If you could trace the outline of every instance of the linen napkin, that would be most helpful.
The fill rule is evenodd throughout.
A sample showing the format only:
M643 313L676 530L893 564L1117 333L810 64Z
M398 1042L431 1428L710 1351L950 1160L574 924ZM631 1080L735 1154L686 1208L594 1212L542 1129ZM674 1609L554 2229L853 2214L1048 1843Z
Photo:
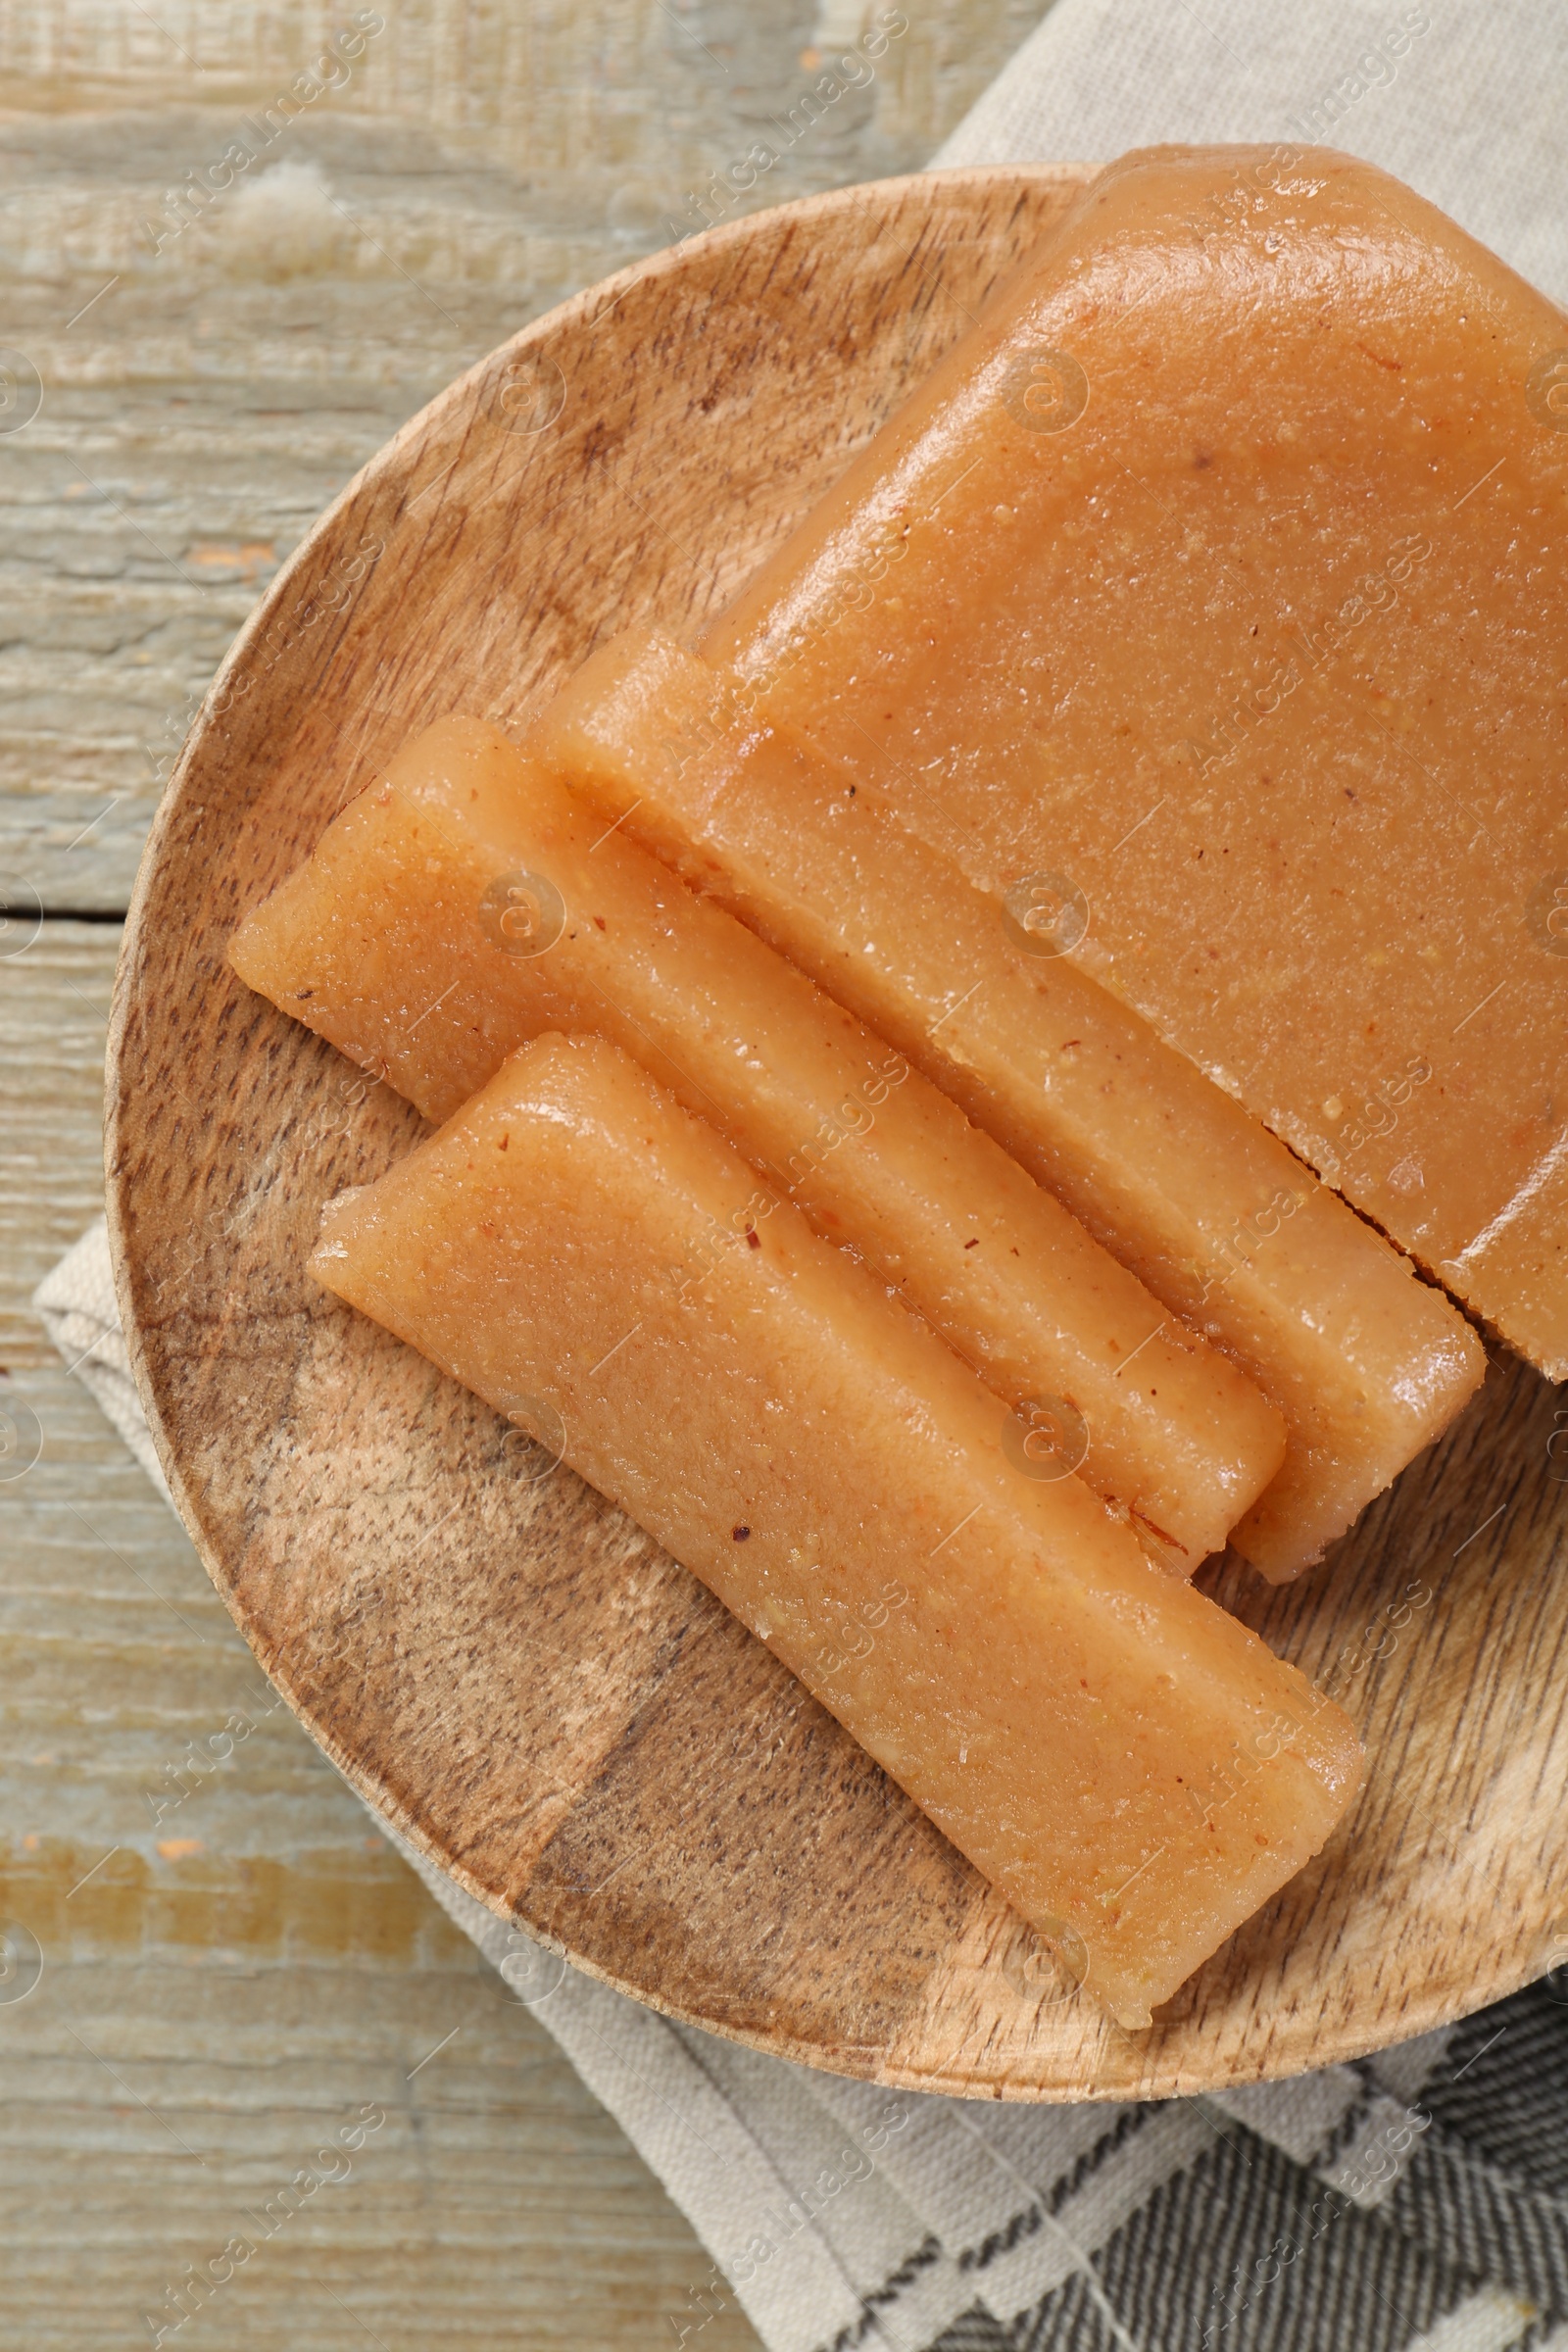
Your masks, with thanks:
M1388 170L1437 204L1556 302L1568 304L1568 145L1561 113L1568 90L1568 12L1546 0L1059 0L933 159L936 166L1033 161L1108 161L1130 148L1165 142L1250 141L1325 145L1353 153Z
M684 2346L737 2299L770 2352L1568 2352L1568 1975L1552 1977L1486 2013L1368 2060L1277 2084L1165 2103L1031 2108L891 2091L815 2073L672 2023L596 1983L491 1914L387 1830L437 1899L551 2032L695 2227L712 2265L654 2326L659 2340ZM1434 0L1431 8L1382 0L1061 0L939 153L937 164L1102 158L1160 139L1327 142L1370 157L1428 194L1558 301L1568 298L1568 149L1557 119L1568 81L1568 19L1523 0ZM41 1285L35 1302L56 1345L166 1496L121 1334L101 1222Z

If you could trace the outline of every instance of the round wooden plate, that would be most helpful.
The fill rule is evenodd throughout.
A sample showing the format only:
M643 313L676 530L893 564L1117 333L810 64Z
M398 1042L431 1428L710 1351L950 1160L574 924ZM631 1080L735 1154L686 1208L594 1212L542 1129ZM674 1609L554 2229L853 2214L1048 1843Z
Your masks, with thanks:
M109 1203L124 1324L162 1457L193 1539L261 1661L352 1784L474 1894L639 1999L764 2049L904 2086L1034 2099L1171 2094L1293 2072L1392 2042L1516 1987L1545 1966L1568 1891L1562 1658L1568 1628L1552 1391L1500 1355L1474 1408L1302 1586L1274 1593L1227 1558L1207 1585L1347 1704L1374 1760L1363 1801L1327 1851L1223 1949L1144 2035L1109 2027L1001 1901L763 1648L616 1511L387 1335L324 1298L303 1271L323 1200L383 1170L421 1131L414 1112L236 982L222 959L235 921L291 870L406 736L452 710L514 725L606 635L641 620L687 632L724 602L966 324L986 294L1087 176L1063 168L945 172L846 191L739 220L576 298L494 354L407 425L318 522L237 643L184 752L142 866L122 960L109 1065Z

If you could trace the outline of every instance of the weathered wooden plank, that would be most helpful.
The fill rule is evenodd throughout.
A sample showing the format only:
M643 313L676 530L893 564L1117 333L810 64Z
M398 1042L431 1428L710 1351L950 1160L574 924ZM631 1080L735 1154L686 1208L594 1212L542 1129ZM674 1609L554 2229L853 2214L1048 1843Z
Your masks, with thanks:
M822 82L883 11L846 0L712 0L672 9L658 0L506 8L438 0L402 7L291 121L273 103L349 13L301 0L260 13L195 0L146 16L114 0L20 0L0 20L0 241L7 343L28 355L44 387L38 416L0 443L0 904L36 892L55 909L122 909L159 788L196 700L259 590L318 511L406 416L508 334L571 292L719 212L712 176L757 151L724 217L846 182L917 168L1043 11L1042 0L934 0L880 49ZM256 162L205 204L169 211L167 191L215 163L237 138Z
M44 1975L24 2001L0 2000L0 2240L8 2328L31 2352L88 2352L152 2340L144 2321L190 2263L206 2262L367 2101L387 2113L346 2179L328 2184L246 2264L188 2336L250 2352L341 2352L369 2333L395 2352L442 2339L466 2347L649 2344L690 2314L710 2262L679 2215L531 2014L516 2004L385 1841L261 1676L183 1534L91 1403L27 1325L25 1292L95 1205L97 1093L113 932L50 923L32 951L0 969L0 1038L30 1098L25 1151L7 1151L0 1250L11 1376L4 1387L37 1415L43 1455L24 1477L0 1488L0 1924L20 1923L42 1947ZM703 2344L733 2352L756 2340L733 2308L708 2326Z
M104 1037L121 925L43 921L24 908L0 927L0 1068L4 1069L8 1114L0 1128L0 1364L12 1370L58 1361L29 1305L30 1292L102 1207L101 1141Z
M141 2315L309 2156L342 2109L375 2098L389 2116L346 2181L325 2190L175 2340L263 2352L521 2346L674 2343L709 2259L533 2017L510 2003L303 1736L270 1697L185 1541L26 1311L32 1286L98 1208L101 1033L119 927L51 922L19 958L20 931L0 933L0 1039L10 1114L0 1135L0 1359L41 1422L43 1458L0 1498L0 1916L38 1922L47 1973L26 2002L0 2006L0 2240L9 2331L31 2352L83 2352L152 2340ZM779 151L736 211L919 165L1042 12L1043 0L933 0L888 47L870 83L808 120L800 98L870 13L843 0L410 0L368 46L347 86L309 108L257 161L314 167L286 206L232 197L155 256L143 232L171 186L222 152L241 115L266 109L351 11L317 0L238 12L225 0L17 0L0 14L0 279L7 344L32 356L46 393L36 419L0 437L0 906L122 912L152 810L194 704L254 599L341 484L443 383L540 311L663 240L715 172L761 140ZM257 1731L159 1821L169 1775L236 1709ZM755 2341L733 2310L703 2328L704 2352Z
M532 2015L515 2004L388 1846L258 1673L183 1537L80 1391L63 1372L32 1371L24 1384L49 1438L44 1458L0 1508L0 1922L21 1922L43 1947L44 1976L24 2002L0 2006L0 2222L8 2324L19 2342L49 2352L149 2340L142 2323L185 2266L215 2251L366 2101L388 2115L346 2180L330 2184L235 2278L210 2324L223 2344L339 2352L359 2334L341 2305L389 2346L649 2343L707 2276L709 2262L684 2224ZM754 2339L730 2313L704 2339L728 2352ZM209 1744L232 1717L256 1727L220 1762Z

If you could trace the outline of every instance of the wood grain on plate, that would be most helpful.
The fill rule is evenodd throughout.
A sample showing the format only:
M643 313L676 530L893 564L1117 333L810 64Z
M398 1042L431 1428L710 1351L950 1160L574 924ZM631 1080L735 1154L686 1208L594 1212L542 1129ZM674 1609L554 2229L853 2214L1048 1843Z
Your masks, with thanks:
M1500 1358L1472 1410L1302 1586L1273 1593L1227 1561L1210 1586L1353 1711L1375 1759L1365 1797L1326 1852L1200 1971L1150 2034L1128 2037L1086 2003L1026 1930L842 1731L709 1595L612 1508L411 1352L317 1293L303 1267L324 1199L384 1169L421 1131L414 1112L234 981L222 959L233 923L294 866L409 732L455 709L514 726L605 634L637 620L687 631L720 604L946 347L1084 177L1069 168L951 172L844 192L754 217L589 291L508 344L413 420L327 513L241 638L173 778L139 882L121 971L110 1061L109 1200L125 1322L167 1467L208 1566L267 1668L353 1782L484 1902L539 1930L593 1972L671 2013L800 2060L915 2087L1027 2098L1157 2095L1292 2072L1396 2040L1501 1995L1539 1971L1565 1881L1562 1497L1548 1454L1554 1396L1532 1372Z

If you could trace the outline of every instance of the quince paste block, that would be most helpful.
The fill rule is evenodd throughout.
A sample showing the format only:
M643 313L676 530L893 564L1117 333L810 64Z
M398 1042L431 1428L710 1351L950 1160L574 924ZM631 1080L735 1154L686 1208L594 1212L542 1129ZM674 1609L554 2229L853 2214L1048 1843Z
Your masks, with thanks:
M599 801L606 813L715 897L889 1041L1073 1211L1168 1309L1228 1350L1283 1414L1289 1439L1282 1468L1231 1536L1244 1555L1276 1581L1298 1575L1445 1427L1482 1380L1485 1351L1454 1307L1263 1127L1120 1000L1031 928L1028 908L988 896L888 812L875 792L816 758L791 731L736 716L732 698L706 664L662 637L627 635L597 653L535 723L531 747Z
M521 1042L549 1029L600 1033L636 1057L690 1110L711 1122L775 1188L789 1191L825 1238L852 1246L962 1353L1018 1413L1015 1446L1039 1478L1079 1474L1121 1506L1162 1565L1190 1574L1269 1481L1285 1451L1283 1421L1237 1366L1165 1317L1153 1297L992 1141L885 1044L710 901L700 898L484 721L450 717L405 746L386 776L334 820L311 860L239 926L229 956L242 978L391 1083L434 1122L451 1114Z
M883 783L908 824L990 891L1056 876L1091 912L1074 954L1551 1378L1568 1378L1568 613L1561 577L1568 501L1568 320L1432 206L1370 166L1324 151L1240 148L1136 154L1105 171L702 642L758 715L790 723L828 763Z
M777 1196L760 1199L753 1169L605 1041L544 1038L519 1050L451 1122L377 1182L329 1204L312 1269L318 1279L537 1435L697 1574L785 1663L1040 1932L1086 1955L1085 1982L1125 2025L1138 2025L1322 1845L1357 1789L1362 1756L1348 1720L1248 1630L1186 1583L1161 1574L1079 1480L1031 1481L1008 1455L1005 1407L917 1320Z

